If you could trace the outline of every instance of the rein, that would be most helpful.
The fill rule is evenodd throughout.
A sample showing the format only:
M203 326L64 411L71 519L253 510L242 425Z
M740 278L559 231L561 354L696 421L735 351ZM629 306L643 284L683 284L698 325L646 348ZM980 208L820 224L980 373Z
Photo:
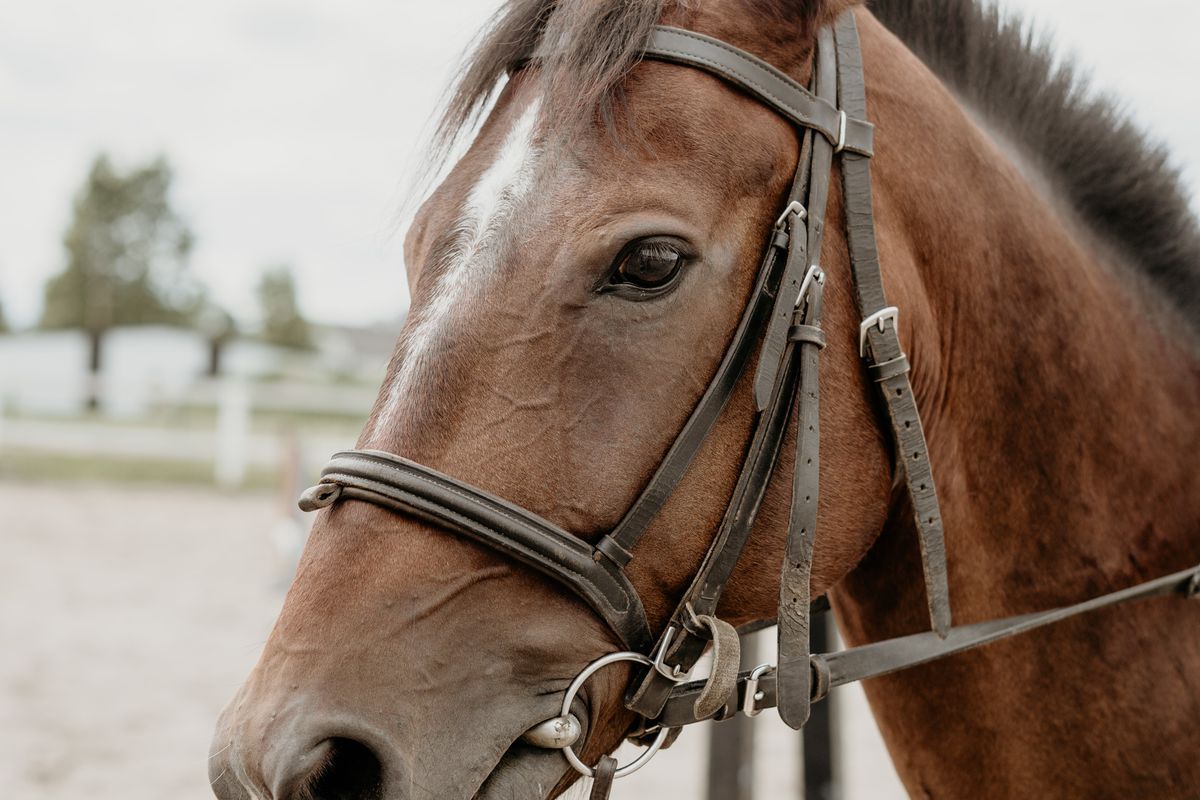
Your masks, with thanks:
M522 739L537 746L561 750L575 771L596 778L592 798L607 798L612 781L642 767L683 725L776 707L786 724L799 730L812 706L834 687L912 667L1106 606L1166 595L1200 596L1200 566L1059 609L952 627L942 523L927 445L898 334L898 309L886 301L875 237L870 172L874 128L866 119L866 94L858 32L851 12L845 12L834 25L819 32L811 91L754 56L717 39L671 27L655 26L642 56L708 71L751 95L803 130L799 160L786 203L772 230L750 297L715 375L651 479L617 526L593 545L521 507L392 453L361 450L338 452L299 501L301 509L311 511L351 498L417 517L487 545L551 577L571 590L604 619L626 649L590 663L566 690L561 715L535 726ZM819 357L827 342L820 325L825 274L818 265L834 156L840 159L851 267L861 316L859 352L883 398L919 537L931 631L826 654L811 654L809 639L811 565L816 539L819 486ZM700 567L661 634L654 635L639 595L624 571L644 534L680 481L757 353L753 390L758 413L752 438L727 510ZM789 528L780 582L778 663L739 673L739 634L716 614L721 594L742 552L777 463L793 408L798 420ZM569 710L576 693L595 671L619 661L640 665L624 701L644 721L632 737L649 745L641 757L621 768L607 755L593 768L583 763L574 751L582 726ZM709 646L714 652L712 673L704 681L683 682Z

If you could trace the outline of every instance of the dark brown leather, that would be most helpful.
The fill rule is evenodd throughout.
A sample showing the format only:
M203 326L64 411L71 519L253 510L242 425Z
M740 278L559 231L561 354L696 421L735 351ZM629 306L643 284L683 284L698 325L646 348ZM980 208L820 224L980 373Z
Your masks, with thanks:
M1072 605L1051 610L956 627L944 638L931 631L874 643L833 653L812 656L813 702L823 699L832 688L877 677L943 658L1102 608L1141 600L1171 596L1194 597L1200 584L1200 566L1198 566ZM674 727L703 721L694 717L693 700L703 687L702 681L680 684L656 721L663 726ZM745 708L746 692L751 672L739 673L736 690L730 693L724 712L717 716L724 719ZM755 703L759 709L777 705L777 680L773 673L760 678L757 689L765 695Z
M602 756L598 764L594 769L593 781L588 800L607 800L610 795L618 763L616 759L607 754Z
M903 372L880 383L897 449L896 460L904 476L918 531L925 578L927 600L933 629L944 637L952 625L941 515L929 461L928 449L907 372ZM847 151L841 160L849 251L860 310L864 320L888 307L884 291L875 235L869 158ZM836 43L841 107L853 118L866 118L866 94L859 39L853 15L848 13L838 19L834 28ZM873 325L866 331L870 364L881 364L900 357L902 352L896 325L893 321L882 326Z
M781 573L777 636L778 663L774 674L778 685L780 718L795 730L806 724L810 711L811 684L809 663L810 629L811 566L817 533L820 465L819 354L825 343L820 327L823 298L823 274L811 282L808 295L789 332L789 340L795 342L800 360L800 377L796 451L787 543ZM832 166L833 148L826 140L818 139L813 153L808 238L814 262L818 260ZM837 71L832 33L826 29L818 35L814 80L818 97L829 98L837 96Z
M529 511L424 466L392 454L376 451L344 451L335 454L321 473L321 483L305 494L300 507L311 511L340 499L357 499L427 519L475 539L536 569L567 586L590 605L609 625L628 649L647 652L653 640L639 596L621 569L599 555L592 546ZM332 494L325 487L340 487L340 491Z
M713 379L648 484L614 530L606 537L617 552L630 553L680 481L722 411L753 356L771 309L771 301L777 291L781 271L780 258L787 249L787 235L774 231L762 262L750 300ZM607 554L608 543L603 540L597 547ZM628 562L628 557L618 562L622 567Z
M789 246L783 275L763 338L755 371L755 397L757 410L761 412L767 408L779 371L784 361L788 326L792 319L803 279L808 266L807 239L804 247ZM781 216L791 233L789 239L801 230L800 223L811 217L801 201L807 202L806 190L810 185L809 179L815 135L805 130L787 205Z
M816 130L835 146L839 143L841 126L839 110L826 100L819 99L794 80L765 61L720 40L691 31L667 26L656 26L643 53L647 57L693 66L725 79L761 101L802 128ZM853 114L847 112L843 149L869 157L873 152L873 125L865 121L865 113Z
M679 603L668 625L672 637L663 659L666 664L682 673L692 669L708 643L707 633L690 624L697 614L715 614L723 589L739 559L748 538L778 458L797 389L792 344L785 338L786 347L779 356L784 365L782 372L776 370L772 393L758 418L741 473L721 524L692 582ZM645 670L640 680L634 682L626 699L626 706L649 719L655 717L671 693L674 683L656 670ZM796 272L795 264L807 265L806 237L801 219L783 216L775 228L776 241L782 240L787 250L784 272ZM809 171L806 164L800 163L784 208L801 203L807 196ZM801 148L801 160L811 156L812 146L809 140ZM768 357L765 345L760 360ZM794 292L789 305L796 304ZM804 138L811 140L813 136L809 131Z

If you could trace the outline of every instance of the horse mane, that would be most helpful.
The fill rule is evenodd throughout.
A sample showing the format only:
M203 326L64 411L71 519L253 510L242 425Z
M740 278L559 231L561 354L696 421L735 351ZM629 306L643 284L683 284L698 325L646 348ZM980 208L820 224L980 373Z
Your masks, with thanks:
M954 90L1036 166L1093 232L1120 249L1124 260L1142 273L1181 313L1192 329L1200 331L1200 228L1177 169L1164 145L1148 137L1114 98L1097 92L1072 62L1057 59L1050 39L1034 32L1024 20L1003 13L986 0L868 0L872 12ZM545 42L553 43L540 71L547 92L542 111L560 128L590 118L599 108L606 117L621 80L637 63L651 28L669 6L687 5L686 0L508 0L489 21L462 66L436 130L434 146L437 164L464 132L472 130L508 74L530 59ZM792 0L757 0L756 9L781 17Z
M612 98L622 78L639 62L644 44L668 5L683 5L685 0L509 0L492 16L463 62L435 132L434 150L442 158L465 131L471 130L488 107L504 77L519 68L541 50L540 77L546 90L541 113L551 119L555 125L566 129L601 110L607 120Z
M1200 330L1200 230L1178 171L1164 145L1148 136L1113 97L1098 93L1072 62L1057 59L1050 38L1035 32L1024 20L1006 14L984 0L870 0L871 11L944 81L1026 156L1045 176L1091 230L1120 249L1125 261L1180 310L1192 330Z

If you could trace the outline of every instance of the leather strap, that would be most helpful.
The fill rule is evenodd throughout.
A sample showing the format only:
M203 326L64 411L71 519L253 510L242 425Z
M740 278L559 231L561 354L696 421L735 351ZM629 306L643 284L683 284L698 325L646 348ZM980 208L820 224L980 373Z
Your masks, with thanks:
M300 501L301 510L311 511L331 504L339 499L358 499L403 513L411 513L468 536L526 564L561 582L589 604L609 625L628 650L647 652L653 640L640 598L624 573L587 543L533 513L430 468L389 453L368 450L337 452L321 473L321 483L305 492Z
M659 644L660 649L665 648L662 661L680 673L685 673L693 667L708 643L707 633L690 624L695 615L714 615L723 590L744 548L778 458L796 390L795 367L789 341L782 357L785 368L777 372L774 387L765 409L760 413L742 469L722 522L692 582L679 603ZM641 680L634 683L626 699L627 707L648 718L656 717L675 684L658 670L645 670ZM789 264L807 264L806 237L797 217L784 214L774 233L777 240L782 238L787 248L787 259L782 269L786 272ZM797 174L802 179L794 181L784 209L801 203L807 192L807 167L797 164ZM813 147L801 145L801 157L810 155Z
M691 31L667 26L655 26L643 56L696 67L729 81L801 127L816 130L835 146L840 145L846 151L868 156L873 153L873 125L865 121L865 113L848 113L845 117L829 101L818 98L790 77L765 61L720 40Z
M725 703L727 698L736 685L741 657L740 639L736 630L729 624L709 615L700 615L696 621L707 628L713 645L712 668L703 690L696 699L693 710L698 718L709 717L718 711Z
M593 771L593 781L588 800L608 800L611 792L618 763L610 754L603 755Z
M1098 609L1146 599L1176 595L1195 598L1200 596L1200 565L1192 568L1061 608L956 627L945 638L929 631L827 654L812 656L813 702L823 699L832 688L885 675L963 652ZM701 681L678 685L656 722L664 726L675 727L703 721L694 717L694 698L702 687ZM716 718L725 719L745 708L751 672L739 673L736 689L730 693L726 706ZM754 703L757 709L774 707L777 703L777 682L775 674L769 673L759 678L756 689L764 695Z
M789 244L786 232L775 230L772 234L749 301L720 364L708 387L647 485L614 530L600 541L596 548L614 559L619 566L627 565L632 550L675 489L727 403L751 359L767 321L780 278L780 259Z
M928 606L933 630L945 637L952 625L945 550L940 509L930 466L928 448L906 369L879 383L897 446L897 461L904 476L919 535ZM879 319L879 323L864 327L868 353L873 366L888 363L903 356L894 315L889 320L880 315L887 309L875 235L869 158L850 150L841 157L849 251L859 305L864 321ZM867 102L859 39L853 15L847 12L838 18L835 29L841 107L853 118L865 118Z
M777 637L778 663L775 673L779 688L779 714L784 723L797 730L807 722L810 711L811 682L809 670L811 571L818 521L820 416L819 411L819 355L825 340L819 328L823 303L823 274L814 267L806 299L788 335L799 350L800 378L796 452L787 543L781 573ZM819 139L813 154L808 240L814 263L819 257L833 156L832 146ZM820 97L835 97L837 90L837 72L832 32L824 28L818 36L814 79Z
M809 249L806 242L806 247L789 247L782 279L765 333L756 367L754 384L756 407L759 413L767 408L779 371L785 359L788 325L792 320L807 267ZM801 200L805 200L805 189L810 186L810 173L815 137L811 132L803 131L799 157L789 196L789 202L776 222L776 228L789 232L801 230L799 223L811 217Z

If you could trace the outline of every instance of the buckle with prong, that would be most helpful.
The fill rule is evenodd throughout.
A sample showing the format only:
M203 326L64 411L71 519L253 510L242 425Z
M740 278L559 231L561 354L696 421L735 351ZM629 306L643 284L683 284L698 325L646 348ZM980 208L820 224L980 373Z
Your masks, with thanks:
M873 325L881 332L885 332L886 328L885 323L890 320L894 330L898 328L898 307L891 306L879 310L866 317L860 324L860 336L859 349L860 357L865 357L868 332Z
M775 666L770 664L763 664L754 668L747 679L742 710L747 717L755 717L763 710L756 705L764 699L765 693L758 688L761 677L775 672Z
M785 227L790 227L793 217L800 220L806 219L807 215L807 209L797 200L792 200L776 220L775 225L776 229L782 229Z

